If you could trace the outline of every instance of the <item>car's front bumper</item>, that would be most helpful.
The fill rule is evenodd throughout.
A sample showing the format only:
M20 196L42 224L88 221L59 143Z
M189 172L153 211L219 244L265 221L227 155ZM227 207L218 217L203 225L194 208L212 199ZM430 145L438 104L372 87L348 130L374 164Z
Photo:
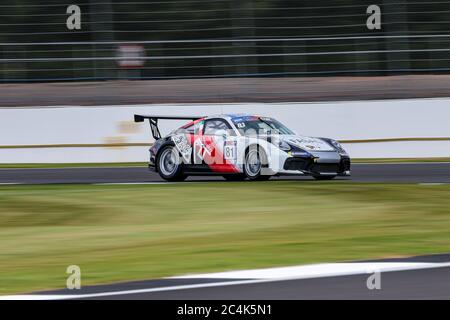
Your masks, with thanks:
M303 157L291 156L286 158L282 167L279 173L282 174L299 174L318 175L326 175L351 176L351 161L349 157L345 155L341 155L336 152L316 152L308 157Z

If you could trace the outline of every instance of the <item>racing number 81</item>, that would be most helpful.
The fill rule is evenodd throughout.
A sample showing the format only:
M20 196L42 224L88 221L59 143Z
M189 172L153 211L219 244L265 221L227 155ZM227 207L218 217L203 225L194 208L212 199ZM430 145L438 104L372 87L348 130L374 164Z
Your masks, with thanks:
M224 158L227 160L235 160L236 158L236 145L234 144L226 144L224 147Z

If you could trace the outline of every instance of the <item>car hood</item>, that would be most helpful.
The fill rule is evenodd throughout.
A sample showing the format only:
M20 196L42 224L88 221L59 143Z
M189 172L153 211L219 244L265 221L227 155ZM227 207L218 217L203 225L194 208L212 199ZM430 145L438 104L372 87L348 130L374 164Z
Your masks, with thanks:
M319 138L303 136L295 135L288 135L286 136L280 136L281 140L292 145L300 148L306 151L334 151L335 149L334 147L325 141Z

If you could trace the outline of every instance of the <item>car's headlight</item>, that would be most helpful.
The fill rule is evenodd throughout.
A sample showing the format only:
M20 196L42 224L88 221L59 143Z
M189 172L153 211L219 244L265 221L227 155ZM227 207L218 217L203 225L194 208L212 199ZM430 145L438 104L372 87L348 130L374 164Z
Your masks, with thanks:
M291 150L291 146L287 143L284 141L280 141L279 144L279 148L284 151L289 151Z

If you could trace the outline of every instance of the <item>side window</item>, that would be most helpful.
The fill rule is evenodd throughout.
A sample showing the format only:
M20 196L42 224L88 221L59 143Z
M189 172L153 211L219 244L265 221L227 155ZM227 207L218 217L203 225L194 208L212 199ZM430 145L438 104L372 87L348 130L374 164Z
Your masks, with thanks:
M231 132L231 128L226 121L225 121L221 119L210 119L212 120L208 120L205 122L204 133L206 135L215 135L218 130L226 130L227 132Z
M180 129L182 132L192 134L198 134L200 130L203 130L203 121L200 121Z

